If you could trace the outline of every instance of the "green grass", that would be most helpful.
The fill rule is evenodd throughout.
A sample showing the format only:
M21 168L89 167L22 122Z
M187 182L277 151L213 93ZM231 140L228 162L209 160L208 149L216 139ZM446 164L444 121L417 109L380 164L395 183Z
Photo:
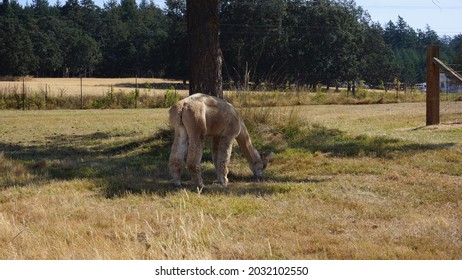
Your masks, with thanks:
M56 111L0 111L0 245L0 259L460 259L462 250L462 131L459 124L425 127L425 105L421 103L401 103L397 104L241 108L242 112L257 147L276 151L276 156L267 169L265 182L254 182L246 162L235 146L230 166L230 186L224 189L213 183L215 177L209 148L204 152L203 173L207 188L199 190L189 183L188 173L184 174L186 189L176 189L170 184L167 163L173 135L166 124L167 109Z

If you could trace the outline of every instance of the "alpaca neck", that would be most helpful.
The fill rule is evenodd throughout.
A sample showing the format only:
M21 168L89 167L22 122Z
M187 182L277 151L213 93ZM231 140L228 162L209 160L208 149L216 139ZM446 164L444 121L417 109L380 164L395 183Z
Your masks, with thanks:
M241 151L247 160L249 164L254 164L260 160L261 160L260 156L257 150L253 147L249 134L243 121L241 121L241 130L239 134L236 138L237 141Z

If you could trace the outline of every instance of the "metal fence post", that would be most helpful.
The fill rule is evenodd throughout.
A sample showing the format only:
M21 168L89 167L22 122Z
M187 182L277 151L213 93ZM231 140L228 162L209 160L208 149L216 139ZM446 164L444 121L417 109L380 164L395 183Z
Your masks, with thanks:
M81 109L83 109L83 87L82 80L83 78L81 73L80 78L80 95Z

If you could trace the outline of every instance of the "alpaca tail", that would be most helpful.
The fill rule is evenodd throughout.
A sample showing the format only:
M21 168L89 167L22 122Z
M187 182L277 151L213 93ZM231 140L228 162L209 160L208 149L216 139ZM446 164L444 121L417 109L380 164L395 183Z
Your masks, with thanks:
M182 123L182 116L183 104L179 103L178 103L174 105L169 109L169 119L170 125L174 128L178 128Z

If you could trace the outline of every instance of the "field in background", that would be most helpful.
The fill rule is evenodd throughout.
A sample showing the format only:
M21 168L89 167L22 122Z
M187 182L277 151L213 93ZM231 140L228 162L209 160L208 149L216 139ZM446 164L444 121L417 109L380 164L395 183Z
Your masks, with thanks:
M223 189L212 183L215 178L209 150L205 150L203 167L206 189L199 190L189 183L187 189L175 190L169 182L167 164L172 137L167 125L167 109L110 110L0 111L0 254L0 259L462 259L462 127L456 124L425 127L425 103L402 103L353 106L347 105L245 108L241 109L257 146L274 150L277 154L269 166L264 183L253 182L249 168L236 147L232 156L229 188ZM250 102L239 98L236 103Z
M28 77L24 78L11 78L0 81L0 109L80 109L135 108L152 108L167 107L172 104L165 104L165 96L171 94L179 97L188 95L186 87L181 81L152 78L115 78L111 79L107 78L68 78L35 78Z
M115 79L83 78L81 87L79 78L36 78L28 77L23 80L9 77L0 80L0 109L20 109L27 110L60 109L95 109L162 108L171 106L175 100L188 95L187 85L177 80L133 78ZM226 88L225 93L226 99L230 101L235 105L244 107L263 106L283 106L341 104L382 104L404 102L420 102L425 101L425 94L417 90L411 90L404 92L374 90L359 88L355 97L345 89L336 90L319 87L314 91L307 88L298 88L293 85L288 85L283 89L269 89L264 84L250 91L243 91L236 87Z
M140 90L146 91L149 94L164 94L166 89L173 86L181 90L185 88L182 82L177 80L169 80L157 78L82 78L82 90L84 95L102 95L110 91L112 86L113 92L121 91L128 92L136 89L137 83ZM37 92L41 93L47 91L50 96L69 95L76 95L80 96L81 93L80 78L36 78L26 77L24 81L28 93L32 93ZM0 91L12 90L15 89L19 92L22 92L23 82L21 78L18 78L13 81L0 81Z

